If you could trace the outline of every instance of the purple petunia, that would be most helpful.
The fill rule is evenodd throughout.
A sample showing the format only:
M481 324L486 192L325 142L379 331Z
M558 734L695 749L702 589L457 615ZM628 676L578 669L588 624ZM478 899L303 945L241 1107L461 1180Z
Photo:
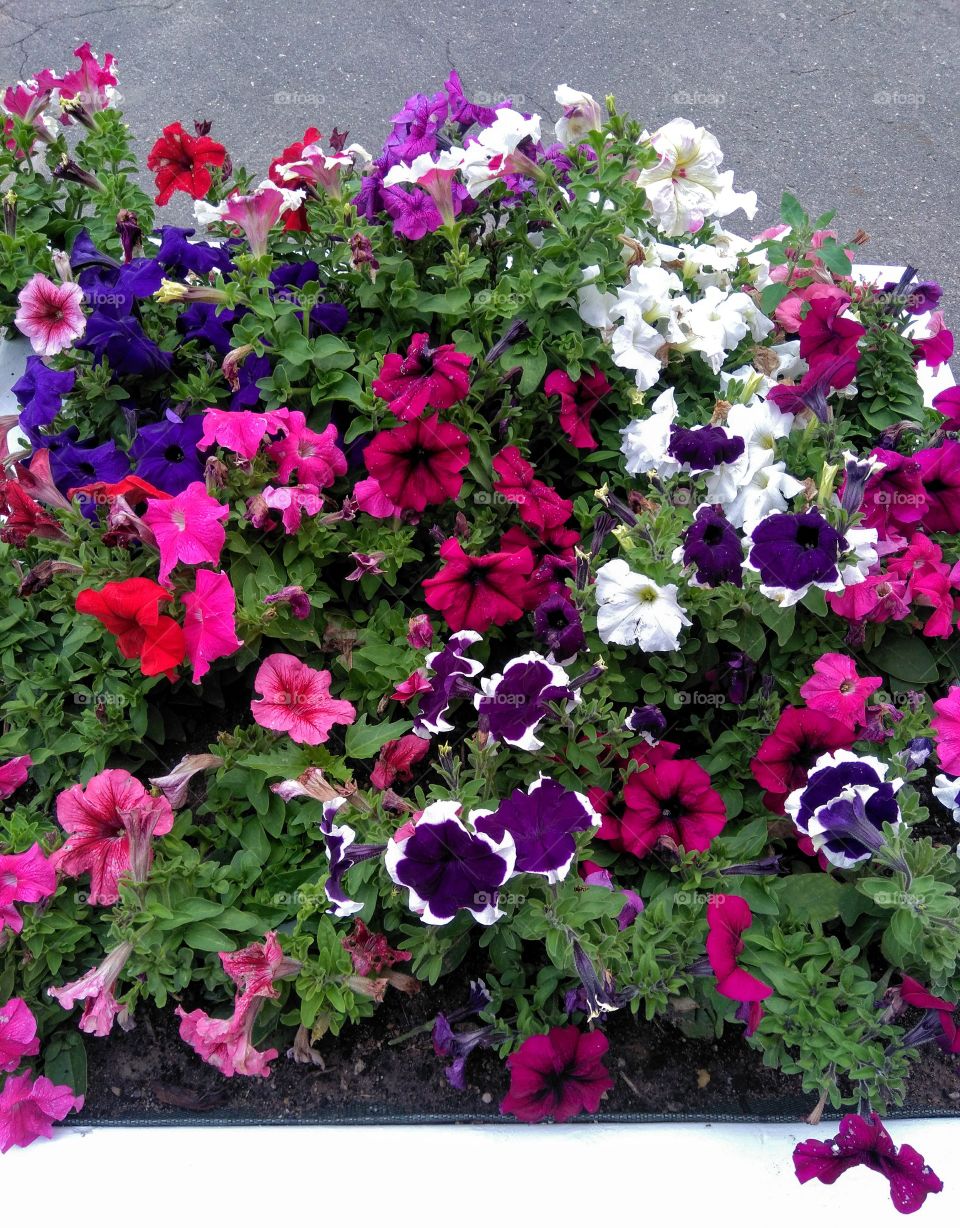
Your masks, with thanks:
M452 730L453 726L446 721L446 714L453 699L460 694L472 694L476 691L466 680L482 672L483 664L465 655L471 646L481 640L480 634L472 631L461 631L450 637L443 649L427 655L424 666L430 670L429 689L423 696L412 731L422 738Z
M551 883L561 882L566 876L578 851L573 834L600 826L601 817L585 795L565 789L552 778L542 776L525 790L519 787L499 804L497 810L474 817L474 827L499 842L508 834L516 846L515 873L541 874Z
M460 804L452 799L428 804L410 833L408 823L388 843L384 861L391 880L409 891L409 905L425 924L446 925L461 910L468 911L480 924L491 925L504 913L498 908L499 890L513 872L517 853L513 840L507 833L498 842L485 833L473 831L460 816Z
M345 802L346 798L338 797L324 803L320 825L329 866L329 875L324 888L328 899L332 905L327 911L331 916L346 917L359 912L363 907L362 903L351 899L346 892L342 882L344 875L354 865L384 853L386 846L357 844L355 831L347 824L337 825L334 820L337 812Z
M743 545L735 528L718 508L708 505L698 508L694 521L683 533L683 546L677 553L683 564L695 568L694 581L696 585L711 588L727 582L742 587Z
M721 464L731 464L741 456L746 445L742 438L729 435L722 427L707 425L689 429L671 425L668 453L687 470L697 473L715 469Z
M201 241L195 242L190 241L195 232L194 228L184 228L168 225L158 229L155 233L160 236L160 245L154 257L163 267L170 279L183 280L189 272L206 279L214 269L224 273L233 272L234 265L227 246L216 245Z
M11 388L21 408L19 423L25 430L36 430L53 422L61 410L63 398L73 390L76 377L76 370L57 371L48 366L39 355L31 355L27 358L24 373Z
M841 587L839 564L841 553L847 549L844 537L815 509L800 513L771 513L754 526L748 565L760 575L761 591L771 590L773 594L785 590L791 595L783 604L793 604L803 596L812 584L822 587Z
M557 702L567 703L568 709L578 702L579 694L570 684L570 679L564 670L536 653L529 653L508 662L503 672L481 681L483 694L475 696L475 703L491 739L528 751L537 751L544 745L536 736L537 729L543 720L552 715L548 705Z
M547 645L554 658L561 662L570 661L587 646L579 611L565 591L552 592L534 611L534 632L536 639Z
M171 495L179 494L192 482L202 479L204 462L196 447L203 432L203 414L195 414L182 419L171 410L167 410L163 420L139 428L131 449L131 455L135 462L137 476Z
M804 786L793 791L786 800L785 807L800 832L809 837L816 851L821 852L835 866L846 869L865 861L886 844L883 827L886 822L898 829L903 823L895 794L903 782L899 779L886 780L887 765L870 756L859 757L850 751L841 749L821 756L816 762Z
M660 708L656 705L650 704L633 708L628 716L624 726L629 731L638 733L651 744L655 744L665 732L667 727L667 720Z
M81 443L66 442L63 446L50 449L51 471L57 487L64 492L76 486L80 486L96 481L117 482L130 473L130 464L128 458L112 440L99 445L90 439ZM43 439L41 447L49 441Z

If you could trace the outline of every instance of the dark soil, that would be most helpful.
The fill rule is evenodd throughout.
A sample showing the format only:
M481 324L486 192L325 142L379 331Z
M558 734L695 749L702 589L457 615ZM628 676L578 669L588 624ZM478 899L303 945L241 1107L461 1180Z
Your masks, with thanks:
M387 1043L432 1018L438 1010L465 999L467 993L452 993L449 982L408 999L392 990L372 1021L319 1042L326 1069L297 1064L280 1054L270 1079L224 1078L203 1062L180 1040L173 1012L139 1012L136 1030L89 1043L89 1090L79 1124L252 1123L431 1121L496 1121L509 1079L495 1051L475 1050L467 1062L467 1092L453 1090L443 1075L444 1060L434 1055L429 1029L394 1046ZM731 1031L718 1041L690 1039L669 1024L642 1022L624 1010L610 1017L606 1030L611 1044L607 1064L615 1082L597 1119L801 1119L814 1108L815 1097L801 1093L799 1080L763 1066L759 1056ZM915 1069L906 1106L896 1115L960 1115L960 1061L929 1048Z

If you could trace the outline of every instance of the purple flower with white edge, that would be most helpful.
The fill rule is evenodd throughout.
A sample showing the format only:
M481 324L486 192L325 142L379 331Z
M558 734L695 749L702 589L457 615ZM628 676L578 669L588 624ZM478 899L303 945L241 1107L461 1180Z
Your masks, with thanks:
M568 711L579 702L579 692L570 686L570 680L564 669L536 653L529 653L507 662L503 673L481 680L482 693L474 697L480 719L484 719L491 739L528 751L541 750L543 743L536 737L536 730L544 719L551 715L548 705L555 702L565 702Z
M474 812L474 827L499 842L508 834L516 846L515 873L530 873L544 876L551 885L564 880L576 856L577 844L573 834L601 826L601 817L584 794L567 790L552 778L541 776L526 789L517 788L492 812Z
M795 606L813 586L828 592L836 592L865 578L865 570L878 560L874 544L877 539L876 529L852 529L842 534L828 522L819 511L813 509L800 513L770 513L756 524L750 534L751 547L745 567L758 572L761 580L760 591L783 607Z
M688 429L673 424L670 429L668 452L686 471L700 473L715 469L722 464L732 464L744 453L745 441L737 436L731 436L720 426L706 425Z
M547 645L555 660L568 663L587 647L579 611L566 592L558 591L549 595L534 611L534 632L536 639Z
M667 727L667 720L660 708L656 705L651 704L635 707L629 714L624 724L624 728L632 732L639 733L649 744L654 745L661 738Z
M951 812L951 816L954 822L960 823L960 778L952 778L943 773L939 773L935 779L932 792L939 802Z
M430 690L423 695L412 731L419 736L426 737L452 730L453 726L444 719L450 704L457 695L476 691L466 680L482 672L483 664L464 655L471 645L481 640L480 634L472 631L461 631L450 637L443 649L427 655L424 666L431 671Z
M320 825L329 866L329 876L325 885L325 892L332 906L326 911L334 917L347 917L358 912L364 907L363 903L351 899L342 885L343 876L354 865L382 854L387 846L356 844L356 832L348 824L337 825L334 821L337 812L346 801L344 797L337 797L324 803Z
M433 802L425 808L411 832L398 839L396 835L388 842L384 863L392 880L409 891L409 906L427 925L446 925L462 910L468 911L480 924L491 925L503 915L498 906L499 888L512 876L517 852L512 837L507 833L499 842L484 833L474 831L460 816L461 805L452 799ZM406 824L401 833L410 830Z
M698 587L712 588L726 582L741 587L744 552L739 534L720 509L711 505L703 505L697 509L694 522L683 531L683 545L674 552L673 561L695 568L692 584Z
M790 794L785 803L786 813L792 817L798 830L809 837L815 850L823 853L831 864L846 869L865 861L887 844L882 825L889 823L897 830L903 824L895 794L904 782L898 778L886 780L888 766L871 756L858 756L850 751L841 749L821 756L816 762L805 785Z

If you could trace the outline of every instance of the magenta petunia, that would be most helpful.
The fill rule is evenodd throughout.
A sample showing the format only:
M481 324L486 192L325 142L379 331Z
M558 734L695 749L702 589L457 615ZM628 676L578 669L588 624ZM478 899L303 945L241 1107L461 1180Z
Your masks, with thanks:
M4 1154L15 1146L26 1147L39 1138L52 1138L52 1123L61 1121L72 1111L80 1111L84 1102L83 1096L76 1096L70 1087L54 1085L46 1076L35 1076L29 1071L19 1075L9 1075L0 1091L0 1154Z
M929 721L935 732L937 754L944 771L952 775L960 775L960 686L951 686L946 697L936 701L933 705L936 715Z
M859 726L865 722L867 701L884 682L881 676L859 677L854 659L844 654L836 653L825 653L814 663L813 676L800 687L800 693L810 708L823 713L849 725Z
M56 890L56 874L54 862L46 857L36 842L31 848L21 854L0 854L0 936L7 927L15 933L22 932L23 921L14 904L18 902L27 903L36 903L50 895Z
M576 448L594 448L598 445L591 428L591 416L598 405L611 390L611 386L599 367L594 364L592 371L583 373L576 382L563 370L552 371L547 377L544 384L544 393L549 397L560 397L559 424L570 443Z
M185 612L183 632L187 659L193 666L192 682L197 683L209 671L212 660L234 654L243 644L237 637L235 619L236 595L229 577L226 573L199 569L196 574L194 591L182 597Z
M439 550L443 565L437 574L423 581L426 605L442 613L452 631L469 630L482 633L493 625L502 626L522 617L529 604L529 580L533 567L533 556L529 549L476 556L468 556L457 538L449 538Z
M67 348L85 332L86 320L82 308L83 292L78 283L70 282L58 285L41 273L35 273L20 292L18 297L19 307L13 322L29 340L35 353L46 356L55 355Z
M225 1019L212 1017L200 1008L189 1012L178 1006L174 1012L180 1020L180 1036L202 1060L212 1066L225 1076L270 1077L270 1063L278 1057L277 1049L262 1051L255 1049L252 1038L253 1028L262 1000L255 996L244 995L236 998L232 1015Z
M203 433L196 446L202 451L217 445L247 460L252 460L257 453L265 437L278 431L285 422L284 411L255 412L246 410L228 410L211 407L206 410L203 416Z
M517 506L521 520L541 534L565 524L574 511L572 502L561 497L556 490L536 478L533 466L523 459L518 449L512 445L501 450L493 459L492 464L499 478L493 484L494 489L509 502Z
M713 895L707 905L708 935L706 941L707 956L716 979L717 992L739 1003L752 1004L761 1002L773 993L773 989L740 967L736 961L744 948L742 935L752 924L751 910L744 898L734 895ZM759 1010L750 1019L747 1034L751 1034L759 1020Z
M439 422L438 415L427 418L417 418L403 425L379 432L364 449L364 461L371 476L377 480L381 491L398 509L422 512L429 505L441 504L458 497L463 484L462 472L469 462L468 435L452 424Z
M332 698L330 694L330 671L313 669L290 654L274 653L263 660L253 686L264 698L251 701L251 710L255 720L264 728L288 733L294 741L313 746L325 742L335 724L352 724L357 716L353 704Z
M387 402L392 413L404 422L420 416L428 408L440 410L448 409L465 399L470 389L468 370L471 360L470 355L458 352L452 344L430 347L428 333L418 333L413 336L404 355L397 353L386 353L378 378L373 381L373 392Z
M337 445L338 431L332 422L321 432L316 432L307 426L304 414L300 411L278 410L273 415L279 422L281 438L270 444L266 450L269 457L277 466L277 475L280 483L288 483L295 473L298 483L323 490L332 485L337 477L347 473L347 463L345 455Z
M164 584L177 563L193 565L204 563L217 564L225 541L225 531L223 523L229 515L229 506L208 495L204 483L198 481L190 484L180 493L170 498L147 500L147 508L142 518L154 533L160 553L159 583Z
M550 1118L561 1124L582 1112L596 1113L603 1095L614 1086L602 1061L608 1049L608 1041L601 1031L583 1033L576 1026L552 1027L548 1033L527 1037L518 1050L507 1059L510 1076L510 1088L500 1107L502 1113L512 1115L524 1122L540 1122Z
M22 755L0 764L0 800L8 798L28 780L28 769L32 766L31 755Z
M40 1047L37 1031L36 1019L26 1003L21 998L13 998L0 1007L0 1072L11 1072L17 1069L24 1058L37 1055Z

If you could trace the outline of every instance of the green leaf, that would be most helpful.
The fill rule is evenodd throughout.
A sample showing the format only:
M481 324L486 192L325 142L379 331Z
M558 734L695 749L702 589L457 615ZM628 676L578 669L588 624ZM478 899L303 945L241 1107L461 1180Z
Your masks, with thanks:
M781 216L784 222L794 229L805 229L808 224L808 216L796 198L790 192L784 192L781 201Z
M184 941L193 950L208 952L233 951L236 945L223 931L205 922L189 925L184 934Z
M775 888L781 904L792 917L801 922L826 922L839 916L843 894L843 885L825 873L814 872L807 874L793 874L776 882Z
M378 752L386 742L399 737L413 728L410 720L399 720L370 726L364 713L357 722L348 727L345 738L345 753L348 758L363 759L370 758Z
M893 678L909 684L924 684L935 682L938 677L937 663L930 650L919 637L908 637L888 632L878 646L869 654L867 659L873 667Z

